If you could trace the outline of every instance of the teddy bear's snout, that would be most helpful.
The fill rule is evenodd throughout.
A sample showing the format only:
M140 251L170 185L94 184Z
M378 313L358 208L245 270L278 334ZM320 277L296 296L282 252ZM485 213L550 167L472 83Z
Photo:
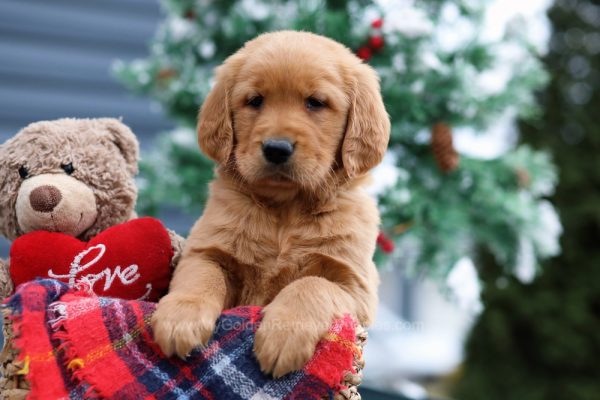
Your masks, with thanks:
M39 187L38 187L32 191L29 196L29 201L31 206L35 211L48 213L53 211L55 207L59 204L62 198L61 191L54 186L48 185L44 185Z
M19 189L15 205L17 222L21 232L25 233L37 230L44 230L64 233L77 237L94 223L98 215L98 210L94 192L87 184L66 174L56 173L46 173L33 176L23 180Z

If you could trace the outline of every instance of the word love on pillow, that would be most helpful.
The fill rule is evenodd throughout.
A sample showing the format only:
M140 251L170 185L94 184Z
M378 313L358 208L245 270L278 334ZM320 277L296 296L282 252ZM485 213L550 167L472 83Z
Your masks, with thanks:
M156 300L167 291L171 276L171 261L173 253L169 234L160 221L153 218L140 218L110 228L102 232L86 243L66 234L46 231L37 231L26 234L16 239L11 246L10 255L10 273L15 286L39 277L56 279L72 286L87 282L97 295L127 299Z

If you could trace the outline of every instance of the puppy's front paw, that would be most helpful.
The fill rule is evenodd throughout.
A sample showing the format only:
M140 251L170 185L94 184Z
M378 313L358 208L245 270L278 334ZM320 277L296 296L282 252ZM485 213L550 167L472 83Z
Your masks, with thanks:
M182 358L186 357L193 349L199 346L206 346L213 333L216 321L221 311L219 307L196 297L185 296L176 294L167 294L159 303L151 321L155 340L167 356L175 354Z
M291 310L271 304L265 308L265 314L260 326L256 332L254 350L262 371L266 373L271 373L276 379L290 372L302 369L314 353L316 345L327 330L329 325L309 318L298 318Z

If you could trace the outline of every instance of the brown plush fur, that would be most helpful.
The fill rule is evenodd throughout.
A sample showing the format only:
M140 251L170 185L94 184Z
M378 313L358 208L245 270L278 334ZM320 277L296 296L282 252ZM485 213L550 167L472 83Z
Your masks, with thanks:
M379 221L376 204L361 188L367 172L382 160L388 141L390 125L381 97L376 73L343 46L329 39L308 33L286 31L263 35L248 43L217 70L216 84L203 105L199 120L199 143L204 152L219 164L216 178L210 186L210 196L203 215L193 228L171 284L170 293L161 300L153 319L155 338L165 353L185 356L196 346L206 344L212 333L217 317L224 308L249 304L265 306L263 321L256 334L255 353L263 370L277 376L302 368L335 317L351 312L364 326L371 323L376 308L378 276L372 260ZM265 161L261 149L264 139L285 137L295 144L294 154L287 165L276 167ZM307 108L307 99L312 96L326 104L323 108ZM260 107L252 107L247 102L259 94L265 97Z
M0 233L11 240L24 233L37 229L56 231L65 231L65 227L78 224L68 219L79 219L83 211L82 224L72 228L74 235L85 241L109 227L127 221L132 217L137 196L134 177L137 172L138 148L137 140L129 128L116 119L65 119L32 123L6 142L0 146ZM17 209L17 198L26 199L30 191L36 187L53 183L60 189L65 187L61 202L57 207L57 212L67 208L61 215L64 226L54 224L50 216L34 211L28 201L21 201ZM75 170L69 177L60 166L71 162ZM30 176L25 179L20 177L19 170L22 166L27 168ZM32 221L25 225L22 220ZM66 213L78 209L82 211ZM92 213L93 219L87 216Z

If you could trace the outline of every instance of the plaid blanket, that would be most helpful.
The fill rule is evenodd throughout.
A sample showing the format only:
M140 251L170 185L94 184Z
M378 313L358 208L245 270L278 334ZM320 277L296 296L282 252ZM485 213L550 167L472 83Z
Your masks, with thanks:
M303 370L289 374L279 379L273 379L262 374L253 353L254 335L261 319L261 307L240 307L224 312L219 319L213 338L206 349L195 351L185 362L176 357L167 358L153 341L149 320L155 308L154 303L97 297L84 291L72 291L64 284L51 280L37 280L20 286L15 294L4 303L11 312L16 334L15 343L26 366L24 370L31 384L30 399L86 399L94 397L124 399L318 399L332 396L338 391L345 372L351 370L355 347L355 322L349 317L334 321L328 334L318 345L316 353Z

